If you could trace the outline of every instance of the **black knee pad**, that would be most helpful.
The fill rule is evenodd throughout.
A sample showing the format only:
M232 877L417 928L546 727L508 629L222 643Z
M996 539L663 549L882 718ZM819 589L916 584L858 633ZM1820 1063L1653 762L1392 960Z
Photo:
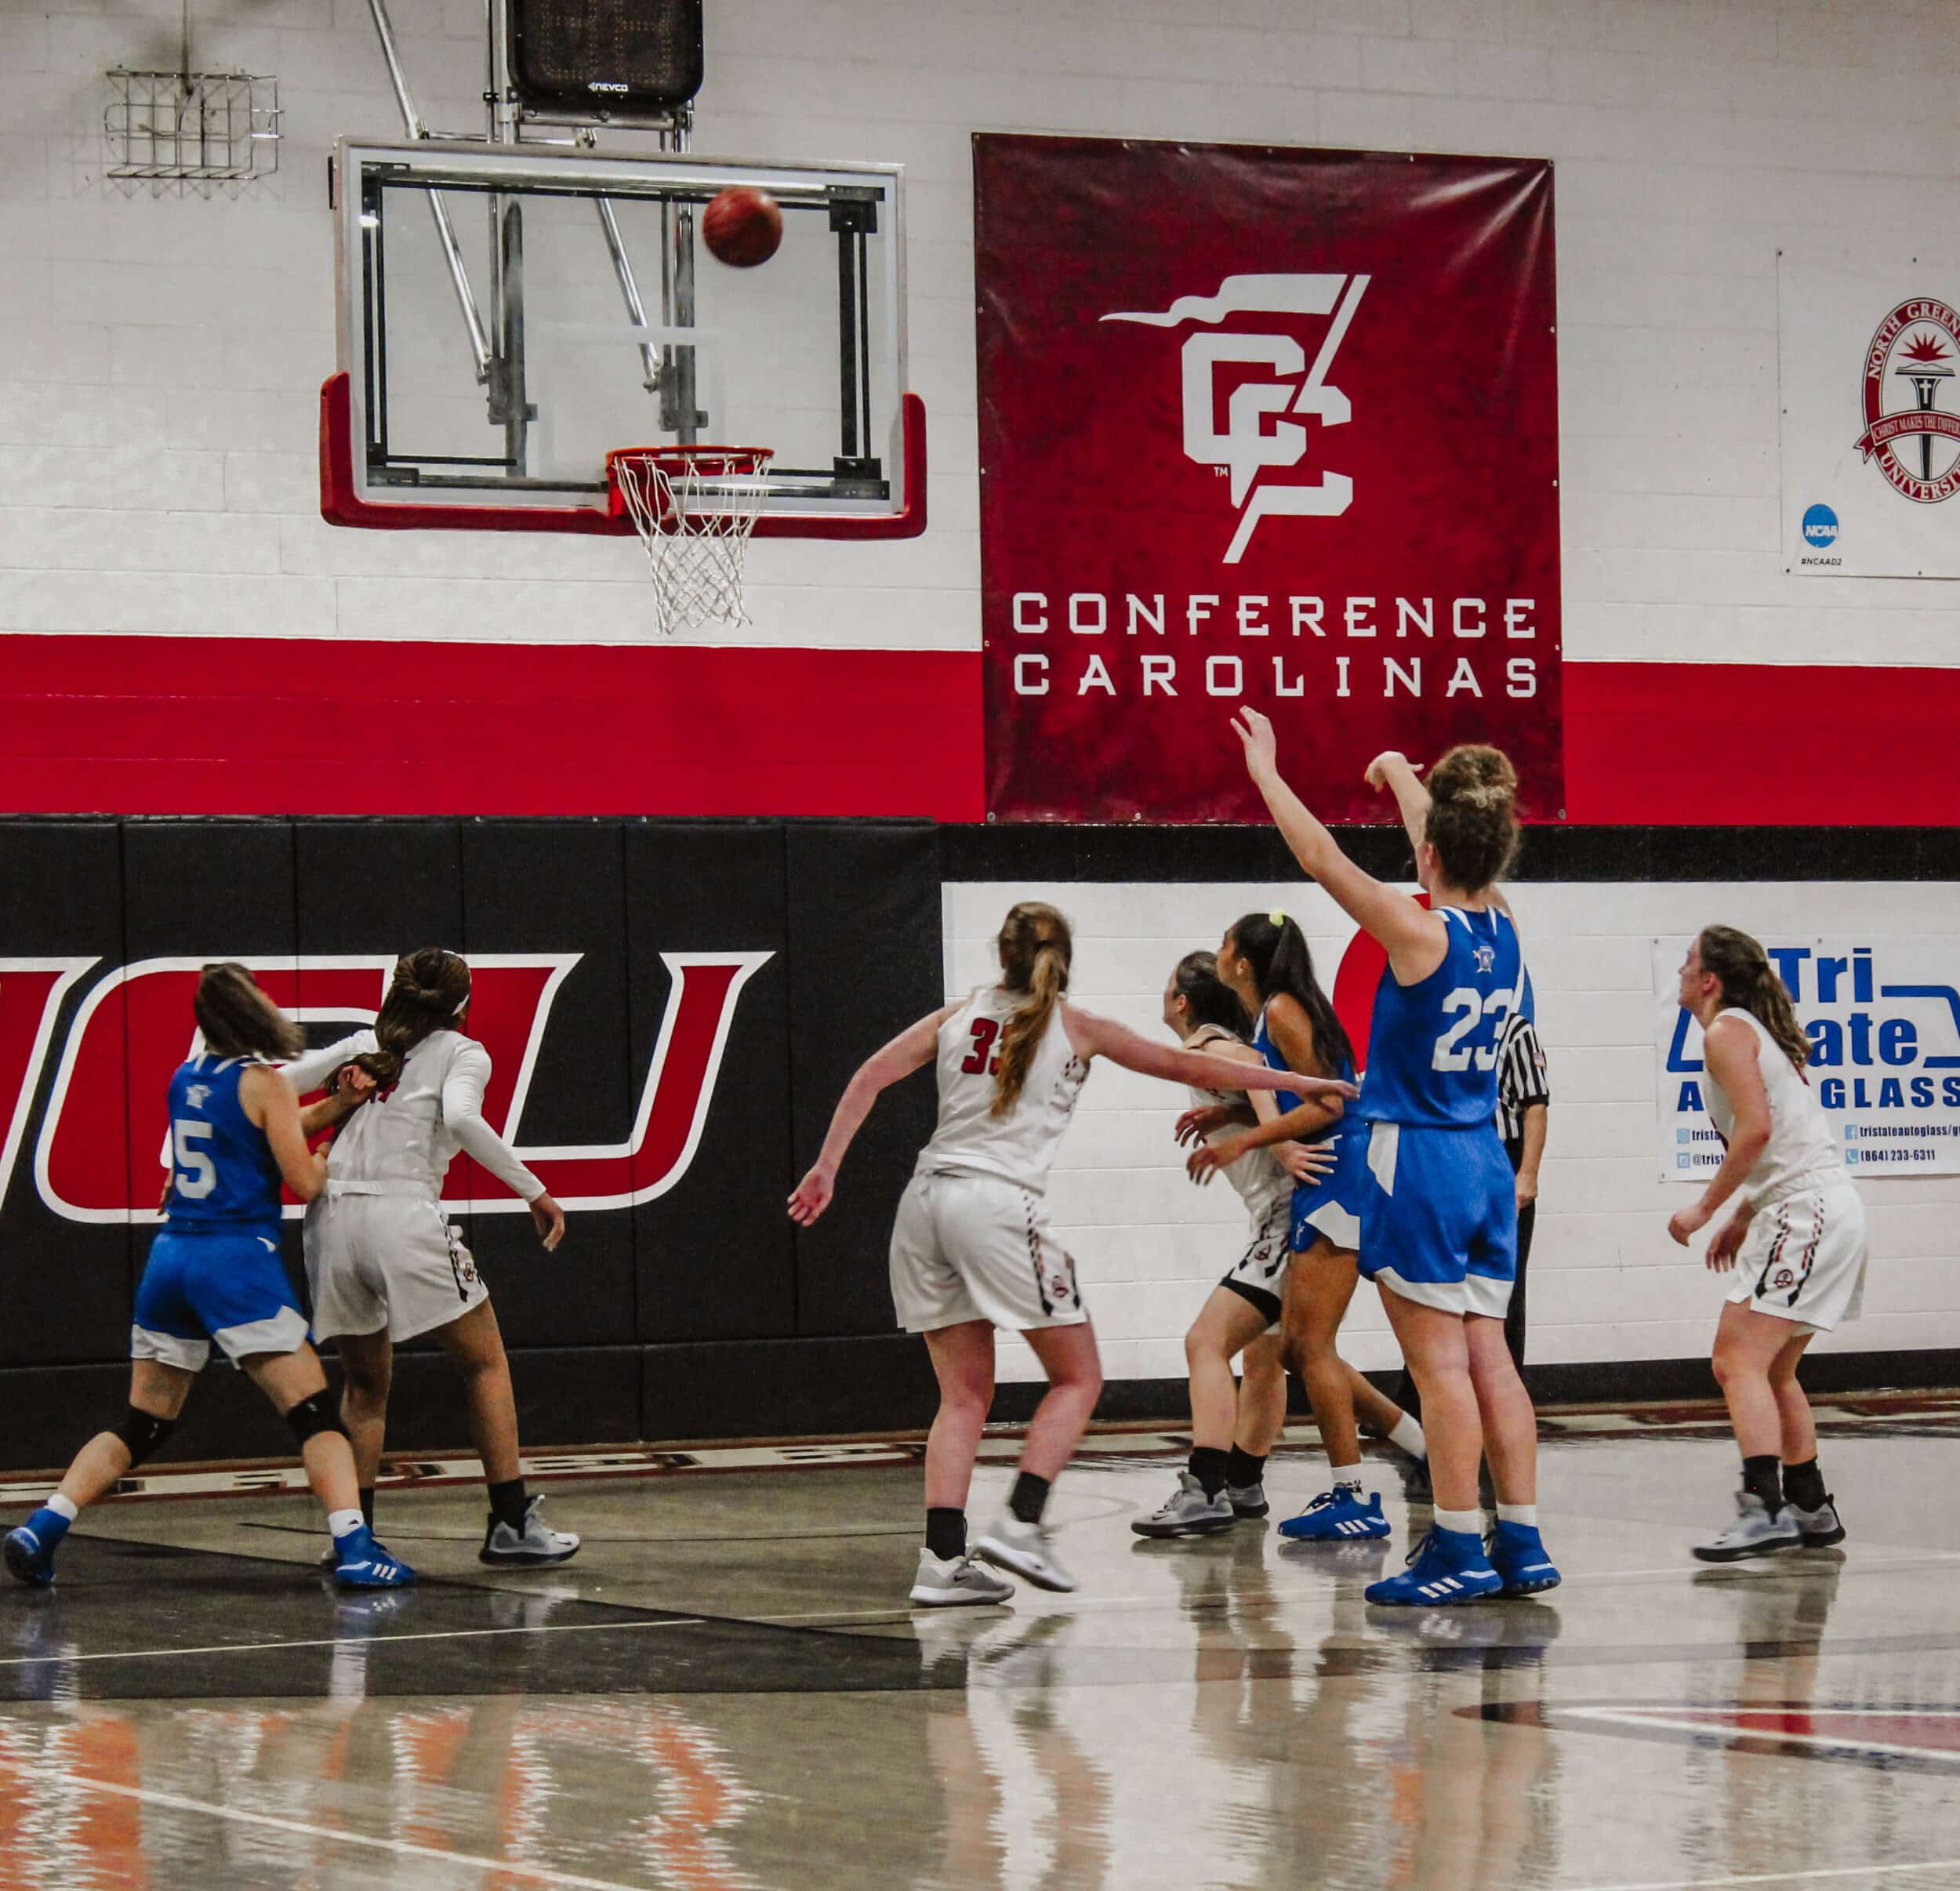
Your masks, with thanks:
M330 1432L347 1435L330 1393L324 1389L296 1403L285 1414L286 1420L302 1447L313 1437Z
M144 1461L155 1452L176 1428L177 1421L149 1414L130 1404L121 1421L113 1428L114 1435L123 1442L129 1453L132 1468Z

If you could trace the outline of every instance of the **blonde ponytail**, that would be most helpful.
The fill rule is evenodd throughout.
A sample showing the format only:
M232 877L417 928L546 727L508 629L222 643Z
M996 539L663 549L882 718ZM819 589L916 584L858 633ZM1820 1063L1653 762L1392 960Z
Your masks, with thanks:
M1064 915L1043 902L1021 902L1011 910L998 937L1004 984L1009 990L1025 994L1003 1028L995 1068L995 1090L990 1113L996 1119L1011 1115L1022 1098L1034 1054L1068 987L1073 949L1073 932Z

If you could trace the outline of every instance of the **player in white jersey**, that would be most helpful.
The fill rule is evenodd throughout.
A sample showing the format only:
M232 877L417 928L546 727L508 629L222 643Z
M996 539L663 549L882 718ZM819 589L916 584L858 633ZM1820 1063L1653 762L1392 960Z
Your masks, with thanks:
M974 1461L993 1394L996 1329L1022 1332L1051 1381L1029 1428L1007 1515L975 1544L975 1555L1051 1590L1073 1589L1041 1523L1047 1494L1091 1417L1102 1383L1099 1360L1070 1258L1052 1237L1044 1200L1049 1171L1096 1055L1139 1073L1210 1088L1354 1094L1352 1086L1154 1043L1126 1027L1065 1003L1073 942L1067 920L1051 906L1025 902L1011 909L997 940L1002 981L920 1019L862 1065L840 1100L818 1160L789 1199L792 1218L810 1225L832 1200L837 1168L880 1091L929 1063L936 1064L938 1123L900 1203L891 1246L891 1283L901 1324L925 1337L942 1394L925 1454L927 1530L911 1599L924 1606L1004 1602L1013 1590L967 1555L965 1505Z
M1190 1385L1193 1446L1176 1490L1157 1511L1131 1523L1134 1533L1153 1539L1207 1535L1269 1513L1263 1489L1263 1464L1283 1428L1287 1397L1279 1322L1287 1281L1294 1181L1331 1171L1337 1157L1332 1147L1290 1141L1248 1149L1221 1169L1241 1198L1250 1218L1247 1244L1237 1262L1210 1294L1184 1340ZM1265 1060L1250 1045L1246 1007L1220 977L1216 954L1199 950L1179 960L1163 993L1163 1020L1186 1047L1248 1062ZM1247 1096L1193 1086L1189 1092L1194 1111L1229 1115L1236 1123ZM1258 1123L1278 1121L1279 1105L1272 1098L1254 1094L1250 1098ZM1242 1380L1235 1390L1231 1362L1242 1357ZM1208 1144L1230 1133L1222 1124L1205 1136Z
M1693 1553L1711 1563L1840 1541L1846 1533L1818 1469L1814 1419L1796 1370L1811 1337L1857 1316L1868 1254L1865 1213L1818 1097L1803 1073L1811 1049L1783 982L1757 940L1730 927L1713 926L1698 935L1681 967L1679 1001L1704 1027L1707 1104L1727 1154L1697 1203L1671 1217L1668 1232L1684 1247L1738 1192L1737 1209L1708 1244L1707 1265L1738 1276L1722 1309L1711 1361L1744 1457L1737 1521Z
M359 1463L363 1507L372 1521L374 1488L383 1443L394 1345L426 1334L437 1340L462 1372L471 1432L484 1465L490 1507L481 1561L522 1566L564 1561L577 1551L579 1538L546 1526L521 1478L515 1405L507 1357L486 1287L440 1202L445 1176L456 1154L465 1153L525 1200L547 1251L556 1249L565 1229L562 1210L480 1112L492 1065L484 1047L463 1034L471 996L469 966L459 955L428 947L399 960L376 1026L302 1057L287 1069L289 1079L302 1094L353 1063L380 1085L380 1094L348 1120L330 1151L326 1192L308 1210L303 1232L316 1334L335 1339L345 1379L341 1410Z

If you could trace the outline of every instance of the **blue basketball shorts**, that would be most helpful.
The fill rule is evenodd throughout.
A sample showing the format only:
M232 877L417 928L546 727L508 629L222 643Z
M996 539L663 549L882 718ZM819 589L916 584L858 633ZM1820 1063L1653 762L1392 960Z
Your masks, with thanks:
M1458 1128L1378 1123L1371 1127L1362 1200L1359 1272L1403 1298L1457 1313L1502 1318L1508 1305L1517 1265L1515 1180L1494 1123Z
M1334 1145L1337 1166L1325 1176L1296 1185L1293 1196L1290 1247L1294 1254L1304 1253L1324 1236L1336 1248L1352 1251L1361 1246L1361 1211L1367 1178L1367 1162L1372 1124L1348 1115L1338 1122L1327 1141Z
M278 1239L251 1230L201 1232L175 1232L166 1226L154 1239L136 1298L131 1334L131 1355L196 1372L206 1363L213 1340L234 1362L253 1354L291 1354L308 1341L308 1327L285 1273Z

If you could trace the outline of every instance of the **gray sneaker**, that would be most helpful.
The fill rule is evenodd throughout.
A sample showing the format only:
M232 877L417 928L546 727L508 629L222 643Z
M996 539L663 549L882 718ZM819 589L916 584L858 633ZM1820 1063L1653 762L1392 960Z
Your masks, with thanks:
M1231 1528L1237 1519L1234 1506L1223 1491L1215 1497L1207 1495L1200 1480L1188 1471L1179 1472L1178 1489L1156 1512L1147 1517L1133 1519L1131 1527L1139 1536L1152 1538L1170 1538L1208 1534Z
M1053 1555L1048 1530L1041 1524L1025 1523L1010 1514L999 1519L976 1543L971 1554L978 1559L1015 1573L1040 1588L1066 1593L1077 1588L1076 1581Z
M541 1518L542 1496L532 1496L526 1508L524 1529L521 1533L492 1519L478 1559L484 1564L506 1566L536 1566L566 1562L578 1552L582 1541L577 1534L554 1530Z
M1269 1515L1270 1505L1264 1492L1262 1481L1241 1486L1227 1484L1224 1494L1236 1517L1241 1519L1260 1519Z
M994 1605L1007 1602L1014 1593L1014 1585L987 1570L969 1557L942 1560L922 1546L915 1581L909 1593L913 1604L924 1607L951 1607Z
M1827 1495L1822 1504L1814 1510L1806 1510L1791 1504L1788 1512L1800 1533L1803 1548L1826 1548L1842 1541L1847 1533L1835 1508L1835 1497Z
M1801 1547L1804 1541L1793 1508L1787 1504L1773 1518L1760 1497L1747 1490L1737 1493L1737 1518L1711 1541L1694 1545L1692 1554L1704 1562L1726 1563Z

